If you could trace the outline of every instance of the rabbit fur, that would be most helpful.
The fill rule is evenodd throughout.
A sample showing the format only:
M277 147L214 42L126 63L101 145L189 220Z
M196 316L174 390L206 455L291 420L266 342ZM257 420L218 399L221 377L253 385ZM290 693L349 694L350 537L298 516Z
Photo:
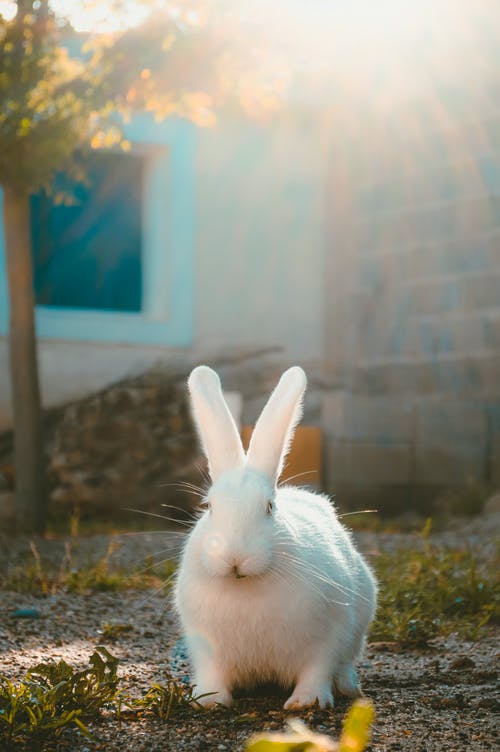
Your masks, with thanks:
M333 706L333 690L351 697L361 694L355 663L362 650L366 633L376 607L376 584L371 571L355 547L347 530L340 524L329 498L298 487L277 485L295 426L299 420L307 376L299 366L288 369L282 376L258 419L246 455L238 431L222 394L219 376L205 365L194 368L188 380L193 415L207 459L212 483L205 497L206 508L191 531L184 546L175 586L175 602L193 669L197 695L211 693L200 700L204 705L231 704L234 688L248 688L267 681L294 688L284 707L296 709L318 703L320 707Z

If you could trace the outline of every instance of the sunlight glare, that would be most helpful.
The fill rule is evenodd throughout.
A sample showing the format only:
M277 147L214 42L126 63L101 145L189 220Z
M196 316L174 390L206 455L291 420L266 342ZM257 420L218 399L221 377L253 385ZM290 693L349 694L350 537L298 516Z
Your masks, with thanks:
M102 2L93 2L79 3L80 8L75 8L74 0L52 0L51 4L55 12L66 17L78 32L108 33L125 29L139 24L148 16L149 10L145 4L134 0L124 0L119 10L112 8L112 3Z
M111 1L107 2L92 0L76 3L72 0L51 0L51 6L56 13L67 18L77 32L107 33L122 30L137 25L146 19L151 10L147 5L139 0L123 0L117 8L112 7L117 4ZM16 3L12 0L0 0L0 15L10 21L16 15Z
M13 19L16 13L16 3L11 0L0 0L0 15L7 20Z

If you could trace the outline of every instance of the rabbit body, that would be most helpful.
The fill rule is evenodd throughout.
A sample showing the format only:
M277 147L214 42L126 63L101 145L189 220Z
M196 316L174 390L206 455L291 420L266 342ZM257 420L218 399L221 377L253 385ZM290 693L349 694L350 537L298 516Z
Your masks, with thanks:
M207 507L187 538L176 582L175 599L194 672L197 694L211 693L201 702L230 704L235 687L248 688L264 682L275 682L285 687L295 687L284 707L297 708L318 702L321 707L333 705L332 684L338 692L351 696L361 693L355 665L362 649L366 632L375 610L376 586L371 572L338 519L328 497L292 486L276 487L289 434L293 431L298 399L288 396L289 412L278 453L268 467L262 457L269 458L269 443L261 454L251 445L247 457L235 446L236 457L216 469L210 462L213 446L207 452L213 483L206 497ZM209 428L195 400L194 412L203 441ZM267 440L273 425L266 407L261 417ZM206 399L215 382L207 376L210 385L203 397L213 408L219 398ZM274 401L274 417L285 411L283 399ZM212 425L218 425L222 415L218 413ZM190 386L194 397L197 386Z

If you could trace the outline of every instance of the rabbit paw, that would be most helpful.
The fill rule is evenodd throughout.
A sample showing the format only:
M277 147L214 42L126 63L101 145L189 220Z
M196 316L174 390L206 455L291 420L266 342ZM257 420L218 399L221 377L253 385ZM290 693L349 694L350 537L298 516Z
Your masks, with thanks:
M217 705L223 705L228 707L232 704L233 700L231 693L227 689L211 690L200 690L197 689L198 698L194 701L205 708L211 708Z
M356 669L351 665L341 667L334 677L334 682L335 688L338 693L350 698L358 698L363 696Z
M294 710L318 704L319 708L333 707L334 703L333 695L330 687L324 687L319 690L308 687L301 687L297 686L292 694L288 699L284 705L284 709L288 710L292 709Z

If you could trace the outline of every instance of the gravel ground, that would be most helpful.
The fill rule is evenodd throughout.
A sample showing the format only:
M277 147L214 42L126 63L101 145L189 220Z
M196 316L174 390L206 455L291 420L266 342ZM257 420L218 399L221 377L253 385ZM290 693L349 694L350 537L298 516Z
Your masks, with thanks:
M375 702L376 715L370 751L397 750L456 752L500 749L498 710L500 706L498 632L476 643L461 641L454 636L436 642L427 651L401 651L395 643L370 644L360 670L365 694ZM179 643L176 623L169 600L160 592L95 593L84 595L62 593L41 597L0 591L0 672L19 678L25 669L37 661L63 658L77 667L86 665L94 647L102 642L105 623L131 625L133 629L104 644L120 659L120 673L131 694L139 695L155 681L162 681L168 668L182 678L190 674ZM110 717L91 727L100 741L94 744L73 733L60 739L52 749L82 751L87 750L163 752L241 750L250 733L266 729L282 729L289 715L282 710L284 695L268 692L255 697L240 698L232 709L207 712L191 710L164 723L148 717L121 723ZM161 550L160 559L179 546L179 535L146 533L121 537L121 547L112 555L126 565L137 566L149 555ZM484 554L500 522L497 516L457 526L433 538L443 545L467 545ZM300 715L314 729L337 737L348 703L340 698L334 710L321 711L314 708ZM370 555L380 549L392 550L402 545L419 545L415 535L357 534L360 547ZM3 571L27 559L28 541L0 539L0 566ZM109 540L105 535L79 540L74 553L75 560L99 556L106 551ZM65 551L61 541L38 541L39 550L59 563ZM11 612L20 608L37 608L39 619L16 619Z

